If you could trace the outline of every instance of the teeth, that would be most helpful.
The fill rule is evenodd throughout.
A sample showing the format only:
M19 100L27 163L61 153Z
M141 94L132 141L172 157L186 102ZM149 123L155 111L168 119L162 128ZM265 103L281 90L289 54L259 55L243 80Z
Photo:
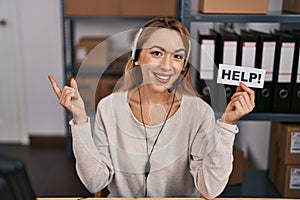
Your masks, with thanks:
M156 74L157 77L163 80L166 80L170 78L170 76L163 76Z

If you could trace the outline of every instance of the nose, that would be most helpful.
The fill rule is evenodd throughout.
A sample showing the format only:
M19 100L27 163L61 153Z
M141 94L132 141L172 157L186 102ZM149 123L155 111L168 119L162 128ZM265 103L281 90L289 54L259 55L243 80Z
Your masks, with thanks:
M172 67L172 58L170 54L165 54L162 59L161 63L161 67L165 70L166 70L166 71L171 69Z

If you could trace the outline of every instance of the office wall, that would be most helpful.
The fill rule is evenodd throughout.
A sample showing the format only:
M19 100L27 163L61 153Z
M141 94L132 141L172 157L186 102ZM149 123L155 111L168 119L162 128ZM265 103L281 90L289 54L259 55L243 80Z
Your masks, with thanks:
M50 135L57 136L65 136L65 122L63 109L58 104L57 99L51 88L47 78L48 73L54 75L61 87L62 83L63 72L62 63L62 44L61 39L60 0L19 0L20 19L23 61L25 84L25 89L27 108L27 121L28 133L31 135L46 136Z

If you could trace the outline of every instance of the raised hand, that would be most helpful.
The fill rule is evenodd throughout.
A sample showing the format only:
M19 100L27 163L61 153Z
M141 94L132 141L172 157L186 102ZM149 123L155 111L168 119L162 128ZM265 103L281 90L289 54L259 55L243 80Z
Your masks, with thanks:
M222 117L222 121L229 124L234 124L241 118L252 111L255 105L255 94L253 90L249 88L243 83L241 82L236 91L231 98L231 100L228 104L224 113Z
M84 123L87 121L87 117L85 109L84 103L78 91L78 87L76 82L74 78L72 78L70 82L70 86L64 86L63 90L60 89L57 84L53 76L49 75L48 77L52 86L53 89L59 100L59 102L69 113L73 115L73 118L76 124L79 124Z

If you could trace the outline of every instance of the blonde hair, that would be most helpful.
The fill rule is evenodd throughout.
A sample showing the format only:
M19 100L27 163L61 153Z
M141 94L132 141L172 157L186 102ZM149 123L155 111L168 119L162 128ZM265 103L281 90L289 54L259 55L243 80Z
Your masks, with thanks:
M143 29L140 35L136 36L138 40L135 49L135 59L129 58L125 66L125 75L123 76L122 85L120 86L118 91L123 91L130 90L142 84L142 76L140 68L136 69L135 61L136 61L144 44L148 40L150 35L158 28L165 28L177 31L180 35L186 49L190 49L190 34L188 30L178 21L172 17L158 17L160 18L155 18L146 23L142 28ZM192 82L191 75L190 71L191 67L188 67L187 72L183 72L186 77L181 77L182 81L180 81L177 87L177 91L183 94L199 96L197 92L194 88ZM189 63L186 64L189 65ZM183 66L186 67L188 66Z

